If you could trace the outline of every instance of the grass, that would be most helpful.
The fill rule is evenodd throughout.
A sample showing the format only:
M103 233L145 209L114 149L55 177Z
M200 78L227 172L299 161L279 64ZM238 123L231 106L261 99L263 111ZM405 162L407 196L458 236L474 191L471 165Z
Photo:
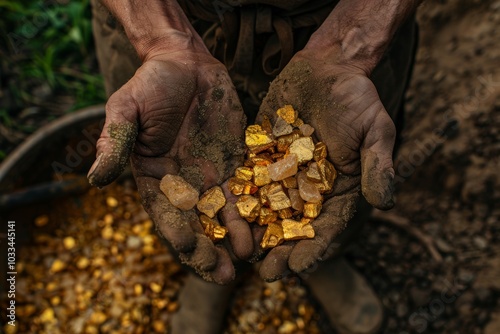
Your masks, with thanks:
M39 124L24 124L20 116L26 108L37 106L42 117L46 119L87 106L104 102L106 97L102 78L98 72L91 28L91 13L89 0L76 1L62 0L34 0L14 1L0 0L0 122L3 127L28 134L37 128ZM0 162L11 149L8 144L11 140L2 137L0 132ZM58 97L65 97L64 110L55 111ZM50 111L45 110L49 103L53 104Z

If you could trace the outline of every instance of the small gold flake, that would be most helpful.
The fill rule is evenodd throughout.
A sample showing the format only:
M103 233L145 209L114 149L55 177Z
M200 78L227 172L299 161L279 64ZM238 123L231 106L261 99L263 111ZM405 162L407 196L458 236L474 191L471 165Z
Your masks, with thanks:
M304 217L309 218L317 218L320 212L321 212L322 206L321 202L308 202L304 204L304 210L303 208L304 213Z
M243 180L250 181L252 180L253 174L253 169L249 167L238 167L235 172L235 177L236 177Z
M260 207L260 203L259 199L249 195L244 195L239 197L236 203L237 208L241 217L245 218L248 222L252 222L256 220L257 216L259 215Z
M270 176L269 175L268 167L267 166L256 165L253 169L254 179L254 181L253 179L255 185L260 187L268 184L272 181Z
M293 124L296 120L298 116L298 114L296 110L295 111L292 105L286 105L283 107L278 109L277 111L277 115L284 120L289 124Z
M274 146L274 142L270 134L269 134L259 125L251 125L246 128L245 133L245 143L250 150L250 151L254 153L258 153L264 151L270 147Z
M301 222L290 219L284 219L282 222L282 226L285 240L293 240L308 239L313 238L315 234L312 225L308 224L304 226Z
M327 153L327 148L326 144L322 142L319 142L315 144L314 153L313 153L315 162L316 161L319 161L323 159L326 159L327 157L328 151Z

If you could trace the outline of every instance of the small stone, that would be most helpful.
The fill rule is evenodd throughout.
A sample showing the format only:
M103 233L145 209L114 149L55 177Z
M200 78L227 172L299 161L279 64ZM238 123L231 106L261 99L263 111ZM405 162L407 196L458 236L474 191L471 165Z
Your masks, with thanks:
M277 211L291 207L291 202L283 190L282 185L278 183L274 183L268 188L266 197L272 210Z
M480 250L484 250L488 248L488 241L483 237L479 236L475 236L472 241L473 241L474 246L475 246Z
M322 178L319 171L317 162L314 162L310 164L306 171L306 175L309 180L313 182L318 183L322 181Z
M160 188L165 195L172 204L176 207L182 210L189 210L193 208L197 204L199 197L198 191L180 176L176 175L168 174L161 179Z
M452 246L442 239L441 238L437 238L439 239L436 239L436 245L439 250L444 253L452 253L454 250Z
M241 217L245 218L249 223L255 221L260 211L260 200L250 195L243 195L237 199L236 206Z
M39 316L40 322L45 323L50 323L54 321L55 319L55 317L54 310L50 308L46 308Z
M235 171L235 177L236 177L243 180L250 181L252 180L253 176L253 169L250 167L238 167Z
M305 172L300 172L297 177L298 183L299 192L300 196L304 201L309 202L319 202L323 199L318 189L314 183L308 180L306 175Z
M76 265L78 269L84 269L88 267L90 263L89 259L85 257L81 257L77 262Z
M300 165L305 163L313 159L314 145L312 138L308 137L302 137L297 139L290 145L289 150L290 154L296 154L298 159L298 164Z
M135 249L139 248L142 244L141 238L136 236L128 236L126 242L127 248L131 249Z
M266 150L274 145L274 142L270 135L259 125L251 125L246 128L245 133L245 143L251 152L258 153Z
M277 115L284 120L289 124L291 124L295 122L298 116L298 112L294 109L292 105L286 105L283 107L278 109L277 111Z
M223 192L222 187L216 186L207 190L201 197L197 205L197 209L201 212L207 215L208 217L213 218L218 212L226 203L226 199Z
M73 249L76 245L76 241L73 237L69 236L70 237L65 237L63 240L63 244L65 249L69 250Z
M311 126L307 124L303 124L299 126L299 130L302 132L303 136L308 137L310 137L314 132L314 128Z
M253 181L255 185L260 187L269 184L272 180L269 174L269 171L267 166L263 166L257 165L253 168L254 179Z
M283 231L285 240L299 240L303 239L314 238L315 234L313 227L310 224L304 225L301 222L290 219L284 219L282 222Z
M297 155L293 154L289 154L283 159L268 166L269 175L273 181L278 181L283 180L296 174L298 170L298 159Z
M273 136L278 137L292 133L293 129L293 127L283 119L281 118L277 118L276 122L273 128Z
M298 211L301 212L304 210L304 202L302 198L300 197L299 190L297 189L288 189L288 194L291 201L291 205L293 209Z

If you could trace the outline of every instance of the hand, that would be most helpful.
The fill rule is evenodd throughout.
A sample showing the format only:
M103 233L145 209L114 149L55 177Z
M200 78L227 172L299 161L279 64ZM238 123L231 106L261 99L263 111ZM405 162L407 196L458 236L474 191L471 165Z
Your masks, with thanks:
M228 248L221 244L215 245L204 234L195 210L183 211L173 206L159 188L160 181L165 174L181 175L202 193L210 187L221 184L233 174L235 168L242 164L244 151L243 144L245 117L237 95L225 67L206 52L183 50L179 52L161 52L147 57L132 79L110 97L106 106L106 122L97 146L97 158L89 173L89 180L91 184L101 187L108 184L120 175L130 158L133 171L143 205L155 224L158 231L179 254L181 261L195 269L204 279L221 284L227 283L234 278L235 272ZM234 207L228 204L220 216L228 229L233 242L235 254L244 258L253 251L253 244L250 249L244 239L252 240L248 224L242 225ZM236 199L225 189L228 201L234 203Z
M271 250L264 259L260 271L261 276L268 281L276 280L289 271L300 273L333 254L338 246L336 238L344 229L355 212L360 190L370 204L381 209L388 209L393 206L392 183L394 176L392 153L395 137L395 127L379 98L375 87L362 69L351 65L344 65L333 57L325 57L316 52L304 51L296 54L280 75L272 82L269 92L260 109L258 117L266 115L272 119L276 118L276 110L286 104L290 104L298 110L300 118L315 128L314 137L328 146L328 157L338 171L338 176L335 182L333 192L327 195L320 216L312 222L316 235L314 239L288 242Z

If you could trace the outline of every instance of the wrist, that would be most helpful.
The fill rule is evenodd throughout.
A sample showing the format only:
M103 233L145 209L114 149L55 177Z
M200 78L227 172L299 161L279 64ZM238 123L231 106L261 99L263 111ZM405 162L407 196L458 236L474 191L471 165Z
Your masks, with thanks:
M417 0L342 0L319 28L311 37L304 50L309 50L313 53L320 53L323 57L337 63L358 68L369 76L384 54L398 28L415 10L417 6L421 1Z
M110 0L100 0L119 21L122 25L128 38L133 46L136 50L139 57L144 61L156 55L181 51L189 51L209 53L201 38L194 29L183 11L176 1L153 0L147 1L123 0L124 1Z

